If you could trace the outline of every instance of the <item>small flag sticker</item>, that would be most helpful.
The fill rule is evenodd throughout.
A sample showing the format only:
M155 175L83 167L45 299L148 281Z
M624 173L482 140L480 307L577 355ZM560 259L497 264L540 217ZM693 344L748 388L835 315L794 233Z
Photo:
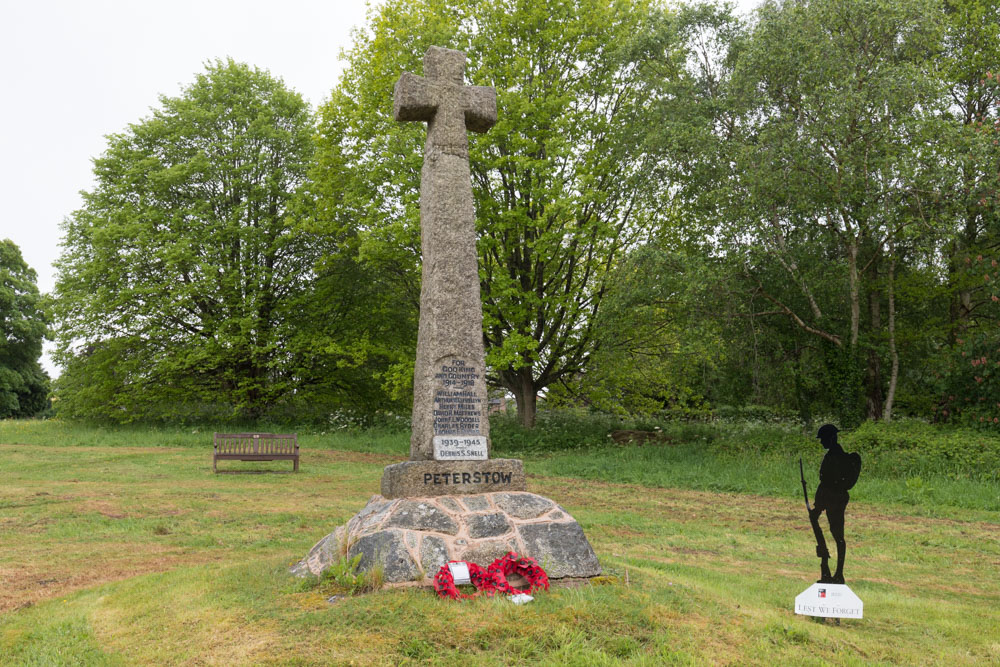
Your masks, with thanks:
M825 598L826 596L826 589L819 589L818 592L818 597L821 598Z

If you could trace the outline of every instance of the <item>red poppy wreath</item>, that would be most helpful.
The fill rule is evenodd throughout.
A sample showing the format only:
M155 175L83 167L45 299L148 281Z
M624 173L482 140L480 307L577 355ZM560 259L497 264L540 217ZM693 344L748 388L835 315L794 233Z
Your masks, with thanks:
M494 584L499 591L514 595L529 593L539 589L549 590L549 581L547 575L534 558L528 557L519 557L513 552L509 552L504 556L496 560L487 568L487 572L493 574ZM519 575L528 581L529 587L525 590L514 589L508 582L507 577L513 573Z
M471 582L476 587L476 593L466 594L460 592L454 582L454 577L448 564L443 565L433 579L434 589L440 597L458 600L474 598L482 594L489 596L495 593L496 589L492 579L492 575L476 564L471 562L453 560L449 563L465 563L468 567Z
M433 580L435 590L440 597L457 600L474 598L482 594L490 597L498 592L514 595L531 592L538 589L549 589L549 581L547 575L534 558L526 557L518 557L516 553L510 552L504 556L495 560L491 565L484 569L475 563L463 561L449 561L449 563L463 562L468 566L471 582L476 589L476 593L466 594L460 592L454 582L454 578L447 563L438 571ZM506 578L512 574L520 575L528 581L529 585L526 590L520 590L511 586Z

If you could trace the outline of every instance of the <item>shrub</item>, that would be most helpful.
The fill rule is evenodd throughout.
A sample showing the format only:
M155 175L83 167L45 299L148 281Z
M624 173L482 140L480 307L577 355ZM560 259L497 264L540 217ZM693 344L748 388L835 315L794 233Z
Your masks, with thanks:
M735 422L789 423L795 423L798 419L798 413L794 410L758 405L732 406L720 405L713 412L713 418L720 421Z
M570 450L605 445L612 431L631 427L623 419L608 414L591 412L583 409L540 410L536 417L536 426L532 429L525 429L515 417L502 414L493 415L490 419L490 432L493 450L498 453Z
M1000 480L1000 435L988 433L978 429L960 428L929 424L916 420L903 420L889 424L878 422L867 422L845 437L845 441L854 449L873 458L884 459L891 464L892 470L887 472L904 473L942 473L989 480Z

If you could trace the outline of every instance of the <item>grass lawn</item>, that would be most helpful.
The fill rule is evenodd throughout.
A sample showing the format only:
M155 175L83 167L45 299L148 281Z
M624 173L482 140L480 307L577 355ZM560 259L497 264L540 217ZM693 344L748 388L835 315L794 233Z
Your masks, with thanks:
M796 477L781 484L771 462L698 459L698 448L625 448L526 457L529 490L557 500L580 521L611 579L602 585L554 588L523 607L498 599L459 603L438 600L426 589L393 589L327 602L334 590L304 586L286 574L286 568L378 491L382 466L404 459L405 435L304 436L300 474L212 475L210 467L211 434L137 429L98 433L52 424L0 422L0 478L0 665L12 664L583 664L1000 664L1000 524L996 484L966 480L861 478L847 511L848 582L865 603L865 618L836 625L793 614L793 598L819 575ZM291 463L247 464L223 462L219 467L291 469ZM821 451L807 456L813 480ZM715 477L725 480L720 489L707 482Z

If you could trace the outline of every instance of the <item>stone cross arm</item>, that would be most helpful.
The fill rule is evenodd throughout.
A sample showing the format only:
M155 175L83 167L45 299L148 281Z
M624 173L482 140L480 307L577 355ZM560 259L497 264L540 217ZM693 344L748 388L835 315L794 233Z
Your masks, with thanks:
M496 94L494 88L478 86L465 86L463 80L466 55L462 52L438 47L430 47L424 57L424 77L408 73L403 73L394 88L394 116L397 121L423 121L429 123L428 146L454 147L467 146L466 130L482 133L494 125L497 119Z

